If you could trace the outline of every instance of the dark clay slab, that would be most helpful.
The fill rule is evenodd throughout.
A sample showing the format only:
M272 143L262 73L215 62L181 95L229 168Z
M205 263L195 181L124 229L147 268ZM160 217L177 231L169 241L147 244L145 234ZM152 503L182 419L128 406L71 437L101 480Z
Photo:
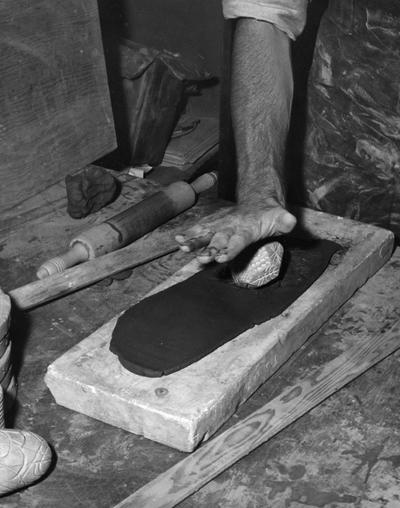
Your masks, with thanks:
M256 289L240 288L233 284L226 265L212 265L188 279L161 292L148 297L129 309L119 318L112 335L110 350L119 357L121 364L130 371L136 374L151 377L157 377L175 372L198 360L255 325L260 324L280 314L300 296L324 271L334 253L342 247L329 240L302 240L286 237L279 240L284 245L285 251L280 277L266 286Z

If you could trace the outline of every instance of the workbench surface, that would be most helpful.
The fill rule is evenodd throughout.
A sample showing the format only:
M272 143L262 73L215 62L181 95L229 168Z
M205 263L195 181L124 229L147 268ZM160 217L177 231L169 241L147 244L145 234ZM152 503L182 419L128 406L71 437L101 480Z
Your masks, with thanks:
M18 378L19 388L15 415L9 415L9 426L36 432L49 441L57 458L53 468L43 481L25 490L1 499L5 508L111 507L184 457L183 453L105 424L59 406L54 401L43 380L48 365L119 312L128 307L190 260L190 256L177 252L135 270L129 279L113 281L111 285L98 284L25 313L13 311L11 331L14 348L14 363ZM215 479L179 506L186 507L263 507L301 508L328 507L395 508L400 506L400 401L398 387L400 383L399 355L395 353ZM346 303L310 341L241 407L224 428L228 427L264 404L283 390L300 372L309 371L334 357L355 341L387 328L400 317L400 251L396 250L389 263ZM0 226L0 277L2 290L7 292L34 279L35 270L43 260L61 251L75 232L102 218L102 214L78 222L66 216L63 184L58 184L2 218ZM200 200L200 206L174 220L166 227L172 230L212 209L215 198L211 195ZM107 214L115 213L126 199L139 199L155 187L146 181L136 181Z

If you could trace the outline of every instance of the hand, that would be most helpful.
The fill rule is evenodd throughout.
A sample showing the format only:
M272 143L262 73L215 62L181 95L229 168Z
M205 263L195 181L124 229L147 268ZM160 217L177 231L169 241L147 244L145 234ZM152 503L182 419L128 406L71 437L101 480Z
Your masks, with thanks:
M177 235L176 239L183 251L189 252L197 250L199 246L207 245L200 250L196 258L202 263L208 263L214 261L222 263L232 260L247 246L259 240L288 233L296 226L296 218L289 212L279 205L272 205L264 208L236 207L227 208L204 219L204 223L192 227L183 235Z

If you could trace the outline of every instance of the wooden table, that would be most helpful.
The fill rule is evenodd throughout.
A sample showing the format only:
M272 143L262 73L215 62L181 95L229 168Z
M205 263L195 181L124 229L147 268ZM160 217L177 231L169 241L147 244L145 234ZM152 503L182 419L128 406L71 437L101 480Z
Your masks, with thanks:
M97 285L23 314L14 311L11 328L14 347L14 364L19 378L19 392L15 415L8 419L9 426L35 431L48 440L56 452L57 462L48 477L29 489L1 500L6 508L39 506L43 508L66 507L102 508L112 506L183 458L185 454L89 418L56 405L43 381L47 366L64 352L135 301L187 262L187 256L177 253L136 269L131 278L106 285ZM298 507L357 506L359 499L362 507L379 508L385 500L394 508L400 492L399 464L400 456L398 417L400 409L398 390L400 380L399 357L396 353L230 469L183 503L182 507L256 507L292 505ZM253 395L227 423L226 428L256 409L277 394L301 372L309 371L335 356L351 343L388 326L400 317L400 253L396 252L391 261L361 290L356 304L354 298L338 311L299 353ZM139 199L154 186L138 180L137 185L107 211L80 221L69 219L65 212L64 188L60 183L29 202L14 215L2 216L0 250L0 279L3 290L7 291L32 280L36 268L43 258L57 253L77 230L115 211L129 199ZM202 198L202 209L192 210L189 214L193 221L199 214L211 209L214 197ZM178 227L184 220L183 215L168 227Z

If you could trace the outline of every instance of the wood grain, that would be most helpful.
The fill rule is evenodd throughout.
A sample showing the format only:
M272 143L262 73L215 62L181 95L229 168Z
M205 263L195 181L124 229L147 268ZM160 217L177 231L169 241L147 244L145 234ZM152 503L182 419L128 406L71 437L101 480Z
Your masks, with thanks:
M301 379L267 404L202 447L115 506L115 508L125 508L139 506L143 508L166 508L175 506L233 464L315 407L344 386L400 347L400 323L398 320L390 329L372 337L366 337L364 345L350 348L318 370L311 376Z
M0 4L0 77L0 149L2 155L0 165L2 184L0 196L0 210L5 210L51 185L70 172L81 168L113 149L116 143L105 68L96 0L23 0L16 3L12 0L3 0Z

